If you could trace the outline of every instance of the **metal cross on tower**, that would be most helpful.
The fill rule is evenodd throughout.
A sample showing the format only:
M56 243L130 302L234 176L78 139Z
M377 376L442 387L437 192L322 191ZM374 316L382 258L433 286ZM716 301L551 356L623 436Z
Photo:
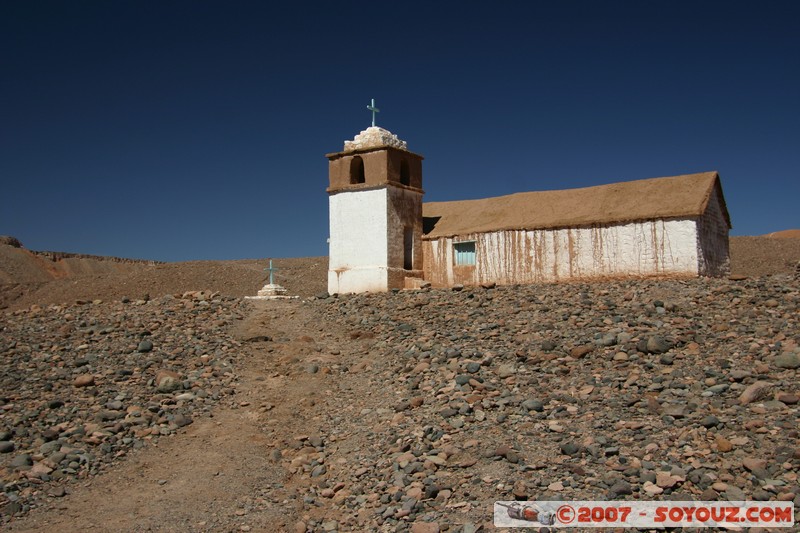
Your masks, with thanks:
M274 286L274 282L273 277L274 271L279 270L279 268L273 266L271 258L269 261L269 267L264 269L265 271L269 271L269 284Z
M380 112L380 110L379 109L375 107L375 103L374 99L371 99L371 104L367 106L367 109L371 111L372 113L372 127L376 127L376 113Z

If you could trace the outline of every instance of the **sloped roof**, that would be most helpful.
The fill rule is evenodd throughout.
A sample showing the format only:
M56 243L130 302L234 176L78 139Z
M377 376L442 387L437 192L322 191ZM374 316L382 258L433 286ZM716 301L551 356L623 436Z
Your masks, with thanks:
M522 230L547 229L630 222L666 218L694 217L704 213L715 189L729 228L730 222L717 171L648 179L582 188L521 193L484 199L444 202L423 203L425 239L502 230Z

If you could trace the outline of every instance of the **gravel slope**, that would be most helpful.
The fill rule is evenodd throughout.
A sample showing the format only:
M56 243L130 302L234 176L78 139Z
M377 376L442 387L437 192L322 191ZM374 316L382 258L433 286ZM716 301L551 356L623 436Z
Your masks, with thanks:
M87 409L69 409L86 395L79 391L55 411L69 418L57 422L44 380L25 382L25 398L7 398L0 421L21 446L0 457L5 470L6 516L11 531L31 531L55 525L68 529L89 524L110 524L118 531L475 531L489 528L494 499L636 499L667 498L780 500L800 504L800 445L797 373L800 366L800 286L786 275L746 280L636 281L406 292L255 304L230 315L224 300L198 296L139 305L147 314L97 305L98 328L115 312L131 313L115 330L92 334L117 336L120 356L94 368L94 420L80 418ZM22 311L4 316L3 356L34 369L60 354L70 379L86 373L73 337L58 340L67 313L77 317L79 308ZM194 409L192 424L182 427L169 420L170 410L182 407L179 395L214 386L193 384L204 367L203 358L226 347L232 353L221 377L226 395L211 410ZM106 419L113 368L126 368L139 359L154 363L133 373L140 387L119 401L161 409L147 422ZM167 438L165 452L151 452L147 439L131 460L145 463L150 475L140 478L125 463L98 477L105 458L119 450L119 430L134 438ZM157 395L156 365L175 365L189 356L182 388ZM79 444L92 458L74 466L50 463L40 447L65 439L57 453L67 453ZM136 333L150 329L159 357L137 355ZM209 475L247 470L220 495ZM21 351L19 329L36 331L42 340ZM220 449L227 451L219 470L198 466ZM220 310L215 321L196 314L213 306ZM193 337L181 352L174 342L189 331ZM67 471L58 479L53 473L66 467L85 472L85 479ZM78 385L65 379L57 383L62 393ZM36 506L26 517L24 505Z
M71 530L158 531L355 531L471 532L490 529L491 502L500 499L635 499L668 498L780 500L800 504L800 388L800 285L788 272L797 251L796 239L783 249L761 239L732 238L732 256L749 279L643 280L421 291L249 303L235 297L254 293L264 282L263 260L138 265L125 275L94 273L36 284L22 283L12 309L0 310L0 522L11 531ZM280 259L278 281L297 294L308 296L324 292L325 258ZM87 261L80 272L96 268Z

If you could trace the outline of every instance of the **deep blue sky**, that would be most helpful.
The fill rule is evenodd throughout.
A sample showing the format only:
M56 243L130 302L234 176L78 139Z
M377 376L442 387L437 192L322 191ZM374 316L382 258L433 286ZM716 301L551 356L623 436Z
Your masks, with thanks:
M753 235L800 226L800 2L712 2L692 1L412 2L72 1L44 2L28 0L0 4L0 233L18 237L27 248L170 260L327 255L327 161L324 157L370 124L369 99L376 98L379 124L408 142L410 150L425 156L423 175L427 201L479 198L523 191L576 187L718 169L736 235Z

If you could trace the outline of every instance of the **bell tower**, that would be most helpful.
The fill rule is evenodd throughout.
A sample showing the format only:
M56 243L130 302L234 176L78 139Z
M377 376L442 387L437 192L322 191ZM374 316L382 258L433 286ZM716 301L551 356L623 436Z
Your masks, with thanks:
M423 278L422 246L422 157L407 150L407 144L389 131L374 125L374 114L377 110L373 105L368 107L373 113L373 125L360 133L351 141L345 141L343 151L326 155L329 161L329 254L328 293L340 293L383 292L406 287L407 279Z

